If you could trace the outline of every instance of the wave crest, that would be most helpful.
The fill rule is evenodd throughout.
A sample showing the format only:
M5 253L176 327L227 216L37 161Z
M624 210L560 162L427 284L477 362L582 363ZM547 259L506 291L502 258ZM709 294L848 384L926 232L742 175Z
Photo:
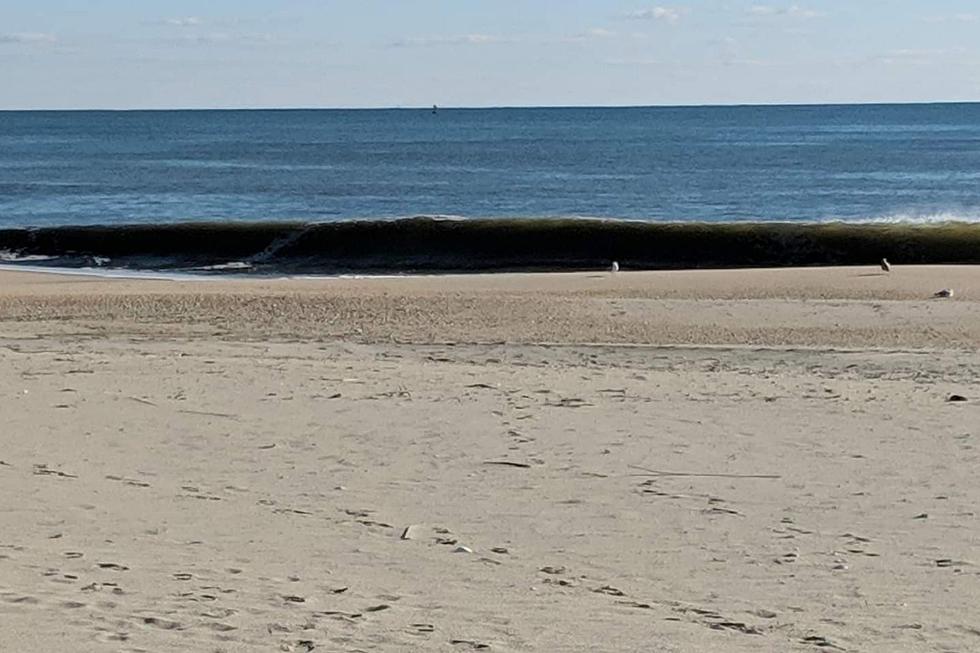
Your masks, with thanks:
M107 267L141 270L179 270L206 273L309 274L604 269L613 259L632 269L655 269L717 267L760 267L870 264L884 257L905 264L980 263L980 221L933 220L920 223L884 220L859 224L840 222L804 223L781 222L669 223L584 219L450 219L423 217L397 220L314 223L177 223L156 225L76 226L0 230L0 258L10 263L27 262L62 267Z

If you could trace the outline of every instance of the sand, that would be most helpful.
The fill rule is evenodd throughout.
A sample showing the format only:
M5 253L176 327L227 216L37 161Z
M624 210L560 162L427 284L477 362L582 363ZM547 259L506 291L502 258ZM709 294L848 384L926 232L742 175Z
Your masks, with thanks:
M980 407L980 268L898 268L888 276L872 268L314 280L208 281L122 280L3 271L0 282L0 650L141 651L964 651L980 649L980 485L976 484ZM944 286L957 290L953 300L931 299Z

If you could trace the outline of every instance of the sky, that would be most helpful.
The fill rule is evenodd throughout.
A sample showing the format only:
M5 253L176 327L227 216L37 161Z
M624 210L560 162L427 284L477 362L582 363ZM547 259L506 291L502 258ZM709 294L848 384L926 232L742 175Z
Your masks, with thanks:
M980 3L976 0L836 0L789 2L699 0L653 3L623 0L211 0L0 0L0 109L336 107L648 105L980 101Z

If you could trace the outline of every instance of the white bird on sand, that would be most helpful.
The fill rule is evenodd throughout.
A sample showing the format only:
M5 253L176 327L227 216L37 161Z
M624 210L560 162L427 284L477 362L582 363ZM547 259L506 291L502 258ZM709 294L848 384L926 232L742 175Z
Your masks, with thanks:
M954 295L954 290L946 288L934 293L933 297L940 298L952 298Z
M890 272L891 270L891 264L886 260L888 259L885 258L881 259L880 266L882 270L886 272Z
M613 261L610 269L611 273L615 273L619 272L620 267L618 262L617 261Z

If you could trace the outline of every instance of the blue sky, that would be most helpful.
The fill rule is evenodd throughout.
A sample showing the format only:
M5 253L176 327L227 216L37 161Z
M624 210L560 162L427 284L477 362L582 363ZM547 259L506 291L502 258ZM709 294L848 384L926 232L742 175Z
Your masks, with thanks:
M790 2L699 0L653 3L619 0L213 0L206 2L139 0L0 0L0 108L324 107L562 105L622 105L980 100L980 3L975 0L837 0Z

